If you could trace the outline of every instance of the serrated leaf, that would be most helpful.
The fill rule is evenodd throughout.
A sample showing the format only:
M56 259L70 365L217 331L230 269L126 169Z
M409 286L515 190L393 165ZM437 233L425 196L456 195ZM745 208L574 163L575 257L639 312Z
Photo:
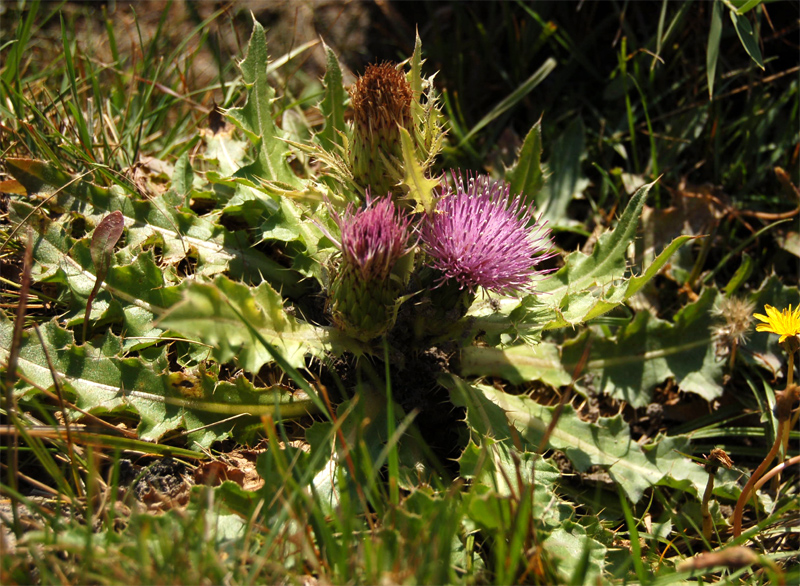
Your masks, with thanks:
M544 184L544 175L541 165L542 142L541 137L541 119L535 123L526 136L518 155L517 160L512 167L506 170L505 179L510 183L510 194L521 194L526 205L536 201L536 197Z
M558 561L558 568L565 582L574 575L579 581L573 579L570 583L595 584L601 583L601 577L606 561L607 548L597 541L586 534L586 527L567 520L563 525L548 536L543 542L544 548L555 556ZM581 569L580 565L587 548L589 557L588 564L582 576L575 576L575 572Z
M179 300L181 294L165 280L165 272L157 266L151 252L138 253L129 263L119 263L109 268L102 285L102 291L94 303L91 318L96 320L103 316L107 317L106 312L113 309L116 303L117 313L124 323L126 336L156 336L161 332L153 329L152 324L154 317ZM36 281L61 283L67 286L72 295L72 310L65 317L70 325L74 325L75 319L84 315L85 301L98 283L88 237L76 242L65 231L62 225L52 222L48 225L41 226L42 234L35 239L33 252L36 265L32 273ZM24 204L15 203L11 211Z
M663 268L673 254L692 237L682 236L673 240L640 275L625 279L627 268L625 253L635 234L638 218L651 183L636 192L615 229L600 236L591 255L573 251L565 260L565 266L537 285L538 294L525 296L521 299L508 297L487 301L479 301L473 304L467 314L473 320L466 326L485 333L492 344L512 343L520 338L530 344L539 341L543 330L577 325L607 312L633 296Z
M425 177L424 167L417 159L412 138L406 129L400 127L401 144L404 166L405 177L403 183L408 189L407 198L415 203L415 211L424 212L429 215L435 213L436 199L433 194L433 189L439 185L439 181Z
M246 133L256 149L256 161L238 170L236 175L270 181L278 181L299 187L301 182L288 165L287 158L290 152L287 143L281 140L282 134L276 126L272 117L272 103L276 91L268 84L267 72L268 56L265 32L260 23L255 20L246 55L239 64L247 91L247 102L243 107L227 109L226 114L233 123Z
M638 502L647 488L663 482L690 492L696 496L704 489L708 475L698 466L678 452L687 450L688 440L682 437L666 438L655 444L640 446L631 438L629 429L621 415L611 418L602 418L596 423L582 422L570 405L566 405L549 438L547 448L562 450L580 472L594 465L603 466L633 502ZM450 380L443 377L439 381L450 389L451 399L455 404L467 408L467 421L471 429L480 437L491 437L498 441L511 442L513 427L526 450L536 451L552 418L554 407L542 406L526 396L513 396L486 385L471 385L454 377Z
M577 251L570 254L565 260L565 266L553 275L538 284L537 289L540 293L546 293L549 306L558 307L568 294L585 291L592 287L603 286L623 277L627 266L625 254L629 245L633 240L641 213L648 193L654 183L650 183L637 190L627 205L614 230L601 235L589 256Z
M77 407L94 412L126 411L138 414L140 418L139 434L141 439L154 440L180 425L181 418L179 409L162 401L146 400L145 396L165 397L168 390L164 381L141 359L116 359L104 357L99 350L90 345L76 346L71 332L61 328L54 322L48 322L40 327L51 361L66 390L77 395L76 401ZM42 348L36 335L31 330L24 332L17 369L31 382L43 388L49 388L53 386L52 376ZM7 359L13 325L0 316L0 362ZM20 392L30 392L31 387L25 384ZM166 361L162 361L159 367L167 367Z
M695 393L710 401L720 396L723 391L722 385L723 363L716 355L712 329L714 325L712 310L718 298L718 291L708 288L696 302L686 306L676 314L672 323L656 318L646 311L639 312L631 323L621 328L613 339L593 339L589 359L585 366L586 372L594 375L594 383L599 391L637 407L644 407L652 401L652 389L672 377L682 391ZM563 352L564 367L569 371L580 361L587 339L583 336L573 342L565 344Z
M324 235L318 224L324 223L327 212L324 208L315 210L313 214L299 205L292 198L281 198L280 207L261 227L263 240L276 240L284 242L299 242L305 250L295 252L292 258L292 268L305 276L312 276L322 283L323 279L322 273L326 258L320 251L319 244Z
M215 183L218 174L220 179L232 177L243 165L246 157L247 142L233 138L234 128L230 127L229 129L214 133L205 130L202 135L206 145L206 149L202 156L206 161L216 161L219 171L209 171L205 177Z
M721 381L723 364L716 356L712 332L713 322L712 309L718 298L717 291L709 289L694 303L686 306L676 315L672 323L653 317L648 311L641 312L612 338L593 338L588 356L581 374L590 374L596 391L627 402L638 409L651 403L653 388L673 377L682 391L695 393L710 401L722 395ZM590 334L586 333L566 343L560 355L558 345L544 342L534 346L516 346L506 349L486 347L469 347L462 350L461 375L499 376L514 384L532 381L541 381L554 387L568 385L572 374L581 360Z
M462 349L460 360L460 372L462 376L499 376L515 385L530 381L541 381L556 388L567 385L571 382L571 376L562 363L559 347L555 344L542 342L534 346L521 345L512 347L505 350L488 346L470 346Z
M125 249L130 258L135 257L143 244L154 238L158 239L162 260L168 264L175 264L188 256L192 258L196 273L209 276L228 271L233 278L247 278L257 283L266 278L288 296L300 295L304 290L298 284L301 275L284 267L253 248L245 232L228 230L191 212L180 210L184 200L170 192L147 198L126 193L116 188L107 189L61 172L48 163L26 159L9 159L5 160L9 171L25 186L29 194L57 194L51 204L58 209L67 210L82 214L90 221L99 222L106 214L119 210L125 217L125 222L128 230ZM16 211L15 221L21 221L33 211L33 207L23 202L15 202L11 204Z
M490 438L481 438L481 447L470 441L459 459L460 476L472 480L473 491L482 496L472 499L469 503L469 512L472 519L485 527L498 527L500 520L495 517L498 506L510 513L510 509L499 503L490 501L515 495L519 497L519 478L526 486L533 486L534 516L547 525L558 526L575 513L573 507L560 499L556 491L556 486L561 477L560 471L552 464L537 454L529 452L519 452L512 446L506 443L494 441Z
M422 45L418 32L416 30L414 50L411 59L411 68L407 75L407 79L411 88L413 96L418 97L423 94L423 82L421 68L423 63L422 56ZM424 118L424 108L418 98L412 101L412 112L416 120Z
M224 363L235 357L244 369L255 374L263 365L273 361L271 355L243 324L231 306L235 307L255 329L280 351L284 358L295 368L304 368L306 355L321 357L328 348L328 337L323 329L299 322L284 312L282 297L265 282L253 289L220 276L216 279L213 285L194 283L187 288L183 300L173 308L160 320L159 324L213 346L215 359Z
M331 48L323 43L326 56L326 71L323 82L324 86L324 97L320 104L320 110L325 120L324 126L317 136L320 144L325 150L332 150L337 146L343 146L343 141L340 133L345 133L347 129L344 118L345 101L346 93L343 86L342 71L337 57Z
M280 413L285 417L295 417L316 411L310 400L287 392L281 388L259 391L246 381L231 383L216 383L216 379L207 377L193 385L175 384L174 375L167 375L169 364L165 351L161 351L155 359L147 361L140 358L119 358L113 354L123 351L121 341L108 334L105 346L98 348L89 344L77 346L71 333L52 321L40 326L46 348L57 376L66 392L75 396L75 403L80 408L98 415L111 412L135 414L140 418L138 433L142 440L156 441L166 433L181 428L189 430L203 428L202 432L190 434L190 438L203 447L224 438L232 425L216 427L210 426L234 415L249 414ZM23 334L18 369L32 384L45 389L53 387L52 375L43 350L36 335L30 329ZM14 324L0 316L0 364L7 359ZM26 396L37 392L31 384L18 384L17 394Z

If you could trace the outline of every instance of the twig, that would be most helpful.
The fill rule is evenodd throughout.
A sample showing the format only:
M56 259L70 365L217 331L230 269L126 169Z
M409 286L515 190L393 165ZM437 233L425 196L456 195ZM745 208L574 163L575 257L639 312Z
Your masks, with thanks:
M31 272L33 256L33 236L30 226L27 232L27 243L25 251L23 270L19 295L19 306L15 320L6 368L5 393L5 409L8 420L15 428L21 424L16 411L14 391L14 386L24 324L31 281ZM17 538L21 537L22 532L16 495L18 491L17 475L19 467L18 452L18 439L15 434L9 441L9 467L7 471L7 478L9 486L12 490L11 502L14 530Z
M67 451L76 491L79 497L83 497L83 493L77 467L77 463L75 456L74 445L72 439L68 414L63 396L60 382L47 349L45 342L38 325L34 324L33 326L38 338L53 381L62 415L66 432Z

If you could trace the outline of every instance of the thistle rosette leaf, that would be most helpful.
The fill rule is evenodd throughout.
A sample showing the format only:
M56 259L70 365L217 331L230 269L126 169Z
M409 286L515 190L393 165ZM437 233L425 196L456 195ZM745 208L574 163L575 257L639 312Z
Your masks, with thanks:
M372 339L386 332L394 325L400 296L405 285L403 277L392 273L397 261L410 251L409 241L411 233L408 218L400 218L392 200L388 197L377 200L370 199L368 194L366 206L356 211L350 204L342 215L334 217L341 231L341 257L339 267L330 287L330 301L334 322L337 327L355 338L365 341Z
M452 171L455 191L442 181L440 199L435 213L426 217L421 226L421 242L430 259L429 265L440 273L437 285L455 282L459 288L473 294L480 288L504 295L515 295L534 292L534 284L549 272L537 269L538 264L554 255L549 229L535 217L533 205L524 203L520 197L511 195L509 184L483 176L468 175L466 184L462 175Z

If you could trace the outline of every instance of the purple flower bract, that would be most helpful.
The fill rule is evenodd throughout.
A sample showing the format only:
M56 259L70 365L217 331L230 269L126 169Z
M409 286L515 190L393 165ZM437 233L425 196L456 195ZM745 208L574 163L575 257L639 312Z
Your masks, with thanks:
M345 265L357 271L363 280L386 279L398 259L408 251L409 232L409 220L398 217L395 206L390 197L371 199L368 194L366 207L356 210L350 204L342 215L335 218L341 230L341 249Z
M508 184L483 176L468 176L466 186L461 175L452 172L456 191L442 183L442 197L438 203L436 212L422 223L421 240L431 260L430 265L443 274L440 284L449 279L455 279L462 289L467 287L472 293L479 287L508 296L531 291L536 278L548 271L537 271L536 265L543 260L552 257L550 231L533 216L533 205L526 206L520 198L510 196Z

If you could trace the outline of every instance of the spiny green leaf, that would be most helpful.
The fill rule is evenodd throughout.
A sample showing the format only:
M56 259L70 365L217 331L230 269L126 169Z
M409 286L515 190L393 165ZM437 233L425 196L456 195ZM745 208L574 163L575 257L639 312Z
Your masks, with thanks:
M686 236L677 237L641 274L625 280L626 264L625 253L635 234L638 218L651 183L636 192L615 229L600 236L590 256L576 251L566 258L564 267L537 285L537 290L544 294L529 295L521 299L508 297L495 300L474 303L467 314L474 320L463 326L484 332L492 343L514 343L519 337L528 343L537 343L543 330L576 325L603 314L624 302L642 289L658 272L675 252L692 237Z
M47 350L56 372L66 390L77 395L76 402L78 407L95 413L117 411L137 413L140 418L139 434L142 439L155 440L180 425L181 416L178 408L161 401L154 401L141 398L149 394L158 397L165 397L168 391L165 380L154 372L153 367L138 358L118 359L104 357L98 349L90 345L76 346L71 332L61 328L54 322L48 322L41 327ZM36 335L28 330L23 336L18 367L28 380L42 388L49 388L53 386L52 376L42 348ZM5 360L8 354L13 324L0 317L0 360ZM167 367L166 359L155 361L159 370ZM21 392L30 392L31 386L24 385Z
M511 347L505 350L488 346L470 346L461 350L460 373L464 376L499 376L515 385L530 381L541 381L556 388L567 385L571 382L571 376L563 366L558 345L544 342L533 346L523 345Z
M166 433L181 428L189 430L199 429L189 437L203 447L228 436L232 425L209 427L234 415L280 414L285 417L297 417L313 412L315 408L307 397L292 395L280 387L261 391L239 376L234 383L217 382L215 377L202 375L175 378L182 373L163 374L170 369L166 354L163 350L152 360L117 357L122 350L121 341L108 334L103 347L99 348L90 344L76 345L71 333L52 321L41 326L46 349L62 386L68 393L75 396L75 403L80 408L98 415L103 413L134 414L140 418L139 438L155 442ZM42 347L33 331L25 331L17 368L33 385L47 389L53 386L52 376ZM7 358L14 324L0 316L0 363ZM26 396L36 392L32 384L18 385L18 394Z
M606 563L607 548L596 540L588 536L584 526L567 520L543 541L543 546L557 558L559 571L565 579L569 576L573 577L572 584L593 584L602 582L601 575ZM580 567L582 558L588 552L588 565L584 568ZM583 569L583 575L576 576L576 572Z
M517 160L512 167L506 170L505 178L510 184L510 193L515 194L521 194L526 204L537 201L536 196L543 187L545 178L541 165L542 144L541 139L541 119L535 123L526 136L518 155Z
M425 177L424 167L417 159L416 153L411 136L406 129L400 128L401 143L404 165L405 177L403 183L408 189L407 198L415 203L415 211L424 212L429 215L433 214L436 206L436 200L433 194L433 189L438 186L439 181Z
M255 373L265 364L273 361L270 354L242 323L231 305L235 307L259 333L278 349L289 364L296 368L304 368L306 355L322 357L328 346L328 338L324 330L299 322L285 312L281 296L265 282L253 289L220 276L215 280L213 285L196 283L191 284L185 292L184 299L161 319L160 325L168 327L214 347L214 357L221 362L226 362L235 357L244 369Z
M249 165L238 170L236 175L270 181L278 181L299 187L301 182L288 165L287 158L290 151L272 117L272 103L276 91L268 84L267 73L268 56L265 32L260 23L254 19L253 31L249 43L246 57L239 64L247 91L247 102L243 107L229 109L226 114L236 126L245 132L256 149L256 160Z
M47 163L25 159L7 159L6 163L11 174L23 184L29 194L56 195L50 206L79 213L92 222L99 222L106 214L119 210L126 217L127 233L125 249L130 258L135 257L144 243L157 243L161 251L162 262L175 264L188 256L196 261L195 272L209 276L228 271L234 278L246 278L259 282L265 278L277 286L289 297L302 294L302 288L297 286L301 275L284 267L253 248L245 232L228 230L191 212L181 210L183 199L169 191L149 198L129 194L116 187L105 189L82 179L62 173ZM21 201L12 204L16 211L15 221L20 222L33 211L33 207Z
M712 310L719 296L716 290L708 288L696 302L688 305L677 313L672 323L656 318L646 311L639 312L631 323L623 327L613 339L593 339L589 359L584 369L594 376L594 383L599 391L637 407L647 406L651 401L653 388L673 377L681 390L695 393L710 401L720 396L723 390L721 383L723 362L716 357L716 347L712 333L714 322ZM569 371L578 364L587 340L585 335L564 346L563 355L564 366Z
M247 141L238 140L233 137L234 130L232 126L215 133L208 130L201 131L206 145L206 151L200 156L207 161L216 162L219 171L211 171L205 175L208 180L216 179L217 175L222 179L231 177L243 166L246 155Z
M294 251L292 268L305 276L311 276L323 283L323 268L328 257L334 250L329 248L327 253L320 250L320 241L325 237L318 225L325 222L328 214L327 208L322 207L314 211L312 216L310 211L302 207L291 198L282 198L279 210L271 216L261 227L263 240L276 240L284 242L298 242L304 247L304 251Z
M673 377L682 391L695 393L710 401L722 395L721 379L723 363L716 357L716 346L712 331L712 310L718 295L714 289L708 289L697 302L684 307L675 317L673 323L657 319L646 311L641 312L613 338L593 338L583 373L592 375L592 383L596 390L637 407L645 406L651 402L653 388ZM487 347L469 347L462 350L461 371L462 375L499 376L515 385L530 381L541 381L555 387L568 385L572 374L581 360L590 335L586 333L564 345L561 356L558 345L544 342L532 347L523 345L502 349Z
M320 110L325 120L325 124L322 131L317 135L320 145L327 150L331 150L336 146L343 146L343 141L340 133L344 133L347 129L344 118L345 100L346 94L343 85L341 68L337 56L330 47L324 45L327 67L323 82L325 89L323 99L320 104Z
M633 195L614 230L601 236L595 245L591 255L586 255L577 251L570 254L565 261L565 266L549 278L542 281L537 287L538 291L548 294L547 300L551 306L559 306L568 294L582 292L594 286L604 286L624 276L626 268L625 254L629 245L633 240L640 215L648 193L654 182L642 187Z
M485 527L497 527L500 520L493 517L492 509L496 510L497 503L491 503L491 500L519 494L519 487L517 479L521 478L524 483L534 487L534 515L549 526L559 526L574 514L574 508L560 499L557 494L556 485L561 477L559 470L551 463L537 454L530 452L518 452L510 443L494 441L490 438L480 438L481 446L471 440L459 459L459 470L462 477L472 480L473 491L482 496L469 502L470 517Z
M572 407L568 404L563 410L546 447L562 450L580 472L594 465L604 466L633 502L638 502L647 488L665 481L697 496L704 489L708 475L698 466L678 452L687 450L688 441L681 437L663 439L656 444L641 446L632 439L627 425L620 414L613 418L601 418L597 424L580 420ZM470 385L454 376L452 380L440 379L450 390L451 398L456 405L467 407L467 421L472 430L480 436L492 437L498 441L510 442L512 437L511 426L515 428L529 450L536 451L552 418L554 408L542 406L526 396L513 396L486 385Z

